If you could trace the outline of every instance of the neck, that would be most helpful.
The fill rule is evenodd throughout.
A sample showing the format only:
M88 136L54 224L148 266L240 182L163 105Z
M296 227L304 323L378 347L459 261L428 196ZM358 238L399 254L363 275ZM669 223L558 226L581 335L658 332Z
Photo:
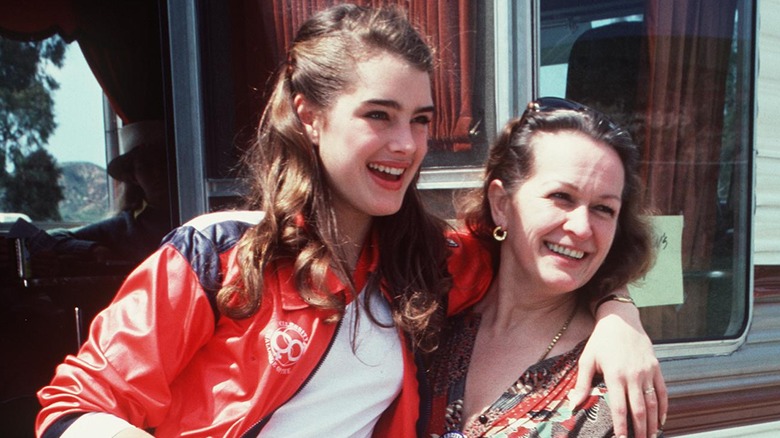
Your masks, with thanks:
M499 277L493 284L484 299L476 305L476 310L482 314L482 325L498 332L538 330L544 331L549 326L556 326L556 330L574 311L577 307L576 292L564 293L546 296L529 291L523 288L522 283L516 282L502 282Z
M372 221L370 217L365 220L350 220L351 218L343 218L337 216L337 226L338 232L336 245L341 257L343 257L351 270L355 269L362 249L370 232Z
M499 343L505 346L509 339L517 349L523 351L521 358L512 359L519 368L523 369L548 357L552 357L570 350L592 332L594 322L587 310L577 304L576 295L573 291L546 300L528 301L507 298L506 295L522 296L525 292L519 287L512 291L502 291L494 284L486 297L474 309L481 314L478 339L486 344Z

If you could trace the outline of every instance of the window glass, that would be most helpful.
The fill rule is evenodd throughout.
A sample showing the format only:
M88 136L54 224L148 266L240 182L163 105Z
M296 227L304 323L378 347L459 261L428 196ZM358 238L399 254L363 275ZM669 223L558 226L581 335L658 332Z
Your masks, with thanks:
M46 228L71 226L96 221L107 216L111 210L106 171L106 155L102 92L99 85L90 71L77 44L66 44L58 35L41 41L31 42L2 39L3 48L0 87L3 97L2 116L4 128L0 137L0 153L4 160L0 181L0 209L10 223L21 215Z
M112 201L113 197L106 172L106 132L104 121L104 103L102 90L87 64L77 44L68 44L63 68L52 71L54 78L60 83L60 87L54 92L54 107L57 126L48 143L48 148L62 169L61 185L64 198L58 205L62 221L72 223L88 223L95 222L110 215L113 209Z
M135 51L123 50L98 38L85 38L69 43L59 35L38 39L18 35L0 40L0 159L0 202L2 242L15 248L18 277L48 283L70 276L86 277L127 272L155 250L171 226L171 196L162 103L162 72L154 67L160 65L159 50L140 49L135 38L130 42ZM139 54L153 58L148 62L138 62L132 55ZM113 92L111 104L104 93L105 88ZM122 121L114 112L122 110ZM125 35L117 29L116 37ZM159 45L159 38L150 40ZM95 71L101 75L99 84Z
M753 3L748 1L723 2L683 1L597 1L583 9L578 1L541 2L539 94L566 97L598 108L629 129L642 152L641 174L646 186L645 200L658 215L682 215L684 224L681 246L683 278L683 303L642 308L642 318L650 335L658 342L731 338L740 335L747 321L746 306L748 298L751 179L751 95L753 72L752 26Z

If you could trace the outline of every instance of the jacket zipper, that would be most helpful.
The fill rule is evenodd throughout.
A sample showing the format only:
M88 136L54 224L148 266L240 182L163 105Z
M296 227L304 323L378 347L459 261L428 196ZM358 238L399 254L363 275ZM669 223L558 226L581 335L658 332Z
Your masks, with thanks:
M310 374L293 395L266 416L255 423L245 432L241 436L241 438L256 438L277 410L282 406L288 402L303 390L309 382L321 367L322 364L327 357L332 347L341 328L343 318L337 322L337 326L331 339L324 353Z

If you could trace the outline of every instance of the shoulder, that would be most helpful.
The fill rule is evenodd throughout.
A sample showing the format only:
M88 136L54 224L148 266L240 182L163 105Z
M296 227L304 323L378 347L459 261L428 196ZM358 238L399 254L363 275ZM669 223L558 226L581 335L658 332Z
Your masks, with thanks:
M447 242L451 249L451 253L448 263L449 271L453 278L453 286L449 295L449 314L454 314L478 302L487 290L493 278L492 260L488 249L472 234L466 231L458 230L452 230L446 233Z
M218 290L221 285L222 277L222 269L221 256L233 249L247 230L262 221L265 213L257 211L227 211L207 214L195 218L175 229L163 239L162 247L171 247L184 257L199 277L202 285L206 290Z
M265 217L265 212L259 211L237 210L231 211L223 211L205 214L192 219L179 228L192 228L202 232L220 230L227 230L235 228L241 228L245 229L259 223Z
M234 223L243 223L251 225L259 223L265 217L265 212L261 211L239 210L233 210L229 211L222 211L204 214L192 219L183 225L200 229L204 229L216 225Z
M264 218L264 212L254 211L226 211L201 215L187 222L174 230L165 237L163 244L168 243L180 249L192 244L200 240L223 250L233 246L249 228L259 223Z

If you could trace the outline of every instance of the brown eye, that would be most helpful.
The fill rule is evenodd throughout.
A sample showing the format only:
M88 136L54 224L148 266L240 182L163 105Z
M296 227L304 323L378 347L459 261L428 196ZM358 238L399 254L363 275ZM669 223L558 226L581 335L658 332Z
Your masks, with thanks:
M616 210L611 207L604 205L600 205L593 208L597 211L606 214L610 217L615 217L616 215Z
M567 193L563 192L555 192L550 195L551 198L564 201L570 202L572 201L572 197Z
M380 111L373 111L366 114L365 117L370 119L377 120L389 120L389 116L386 112Z
M412 119L412 123L422 124L423 125L427 125L431 123L431 117L426 115L421 115Z

